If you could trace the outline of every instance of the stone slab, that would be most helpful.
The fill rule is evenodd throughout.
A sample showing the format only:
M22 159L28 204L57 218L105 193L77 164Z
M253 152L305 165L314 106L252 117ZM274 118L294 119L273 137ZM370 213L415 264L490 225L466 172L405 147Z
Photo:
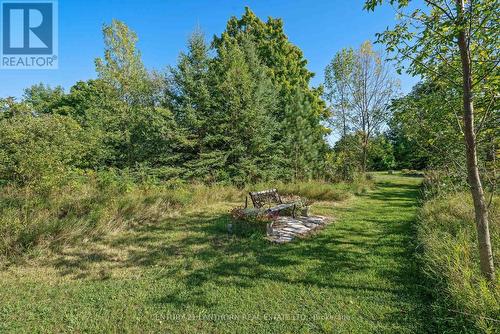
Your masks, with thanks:
M330 222L329 218L321 216L309 216L307 217L301 216L296 218L290 217L279 217L275 222L272 229L267 236L268 240L275 243L285 243L293 241L295 238L306 235L312 231L321 227Z

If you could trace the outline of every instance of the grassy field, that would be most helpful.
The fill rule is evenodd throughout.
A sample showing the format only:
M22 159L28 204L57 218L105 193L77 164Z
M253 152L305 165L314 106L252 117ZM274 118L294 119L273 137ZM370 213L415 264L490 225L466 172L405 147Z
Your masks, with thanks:
M440 333L500 333L500 278L498 273L494 284L489 283L481 273L479 265L479 253L474 218L474 210L470 193L460 192L437 197L426 202L420 211L417 235L420 244L422 269L428 279L430 290L433 296L431 307L434 315L436 331ZM500 268L500 197L494 196L489 208L490 234L494 259L496 268Z
M428 317L428 307L413 254L415 248L414 232L419 178L377 175L377 188L367 193L338 202L317 202L312 212L335 217L333 223L313 237L284 245L272 245L258 237L241 238L227 235L228 209L242 203L228 202L213 204L179 215L139 224L131 229L104 236L96 242L83 239L80 243L43 255L34 256L23 263L10 266L0 272L0 332L93 332L236 333L363 333L367 332L404 333L424 332Z

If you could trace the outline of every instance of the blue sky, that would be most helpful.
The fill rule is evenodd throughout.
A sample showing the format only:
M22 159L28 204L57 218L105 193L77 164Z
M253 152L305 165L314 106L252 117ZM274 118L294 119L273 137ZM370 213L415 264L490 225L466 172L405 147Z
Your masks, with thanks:
M77 81L95 78L94 59L102 55L103 47L101 28L104 23L108 23L114 18L121 20L131 27L139 36L138 46L141 51L144 62L149 69L163 70L168 65L175 65L179 51L184 50L187 38L198 24L205 33L208 39L224 30L226 22L231 16L241 16L245 6L249 6L262 20L270 16L284 19L285 30L290 40L302 49L308 62L308 68L317 74L311 84L315 86L322 82L324 68L337 51L344 47L352 46L357 47L366 39L375 40L374 34L395 23L395 14L391 7L382 7L374 12L363 11L363 0L272 0L268 1L216 0L88 0L84 1L70 0L59 0L59 68L55 70L0 70L0 96L21 96L24 88L37 83L42 82L52 86L61 85L67 90ZM407 92L418 80L404 75L400 76L402 92Z

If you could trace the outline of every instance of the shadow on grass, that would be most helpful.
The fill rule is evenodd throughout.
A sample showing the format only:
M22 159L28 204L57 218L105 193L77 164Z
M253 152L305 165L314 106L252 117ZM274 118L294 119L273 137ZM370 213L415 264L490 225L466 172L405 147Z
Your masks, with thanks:
M126 251L126 257L118 260L104 253L72 253L69 259L65 255L53 263L64 276L76 273L78 278L90 276L93 265L105 262L111 268L145 267L152 270L157 279L170 279L182 283L182 288L161 292L151 303L169 304L179 309L195 306L212 307L216 302L209 300L205 286L248 288L269 283L300 286L306 289L313 287L339 290L339 294L360 295L364 298L376 300L382 294L387 302L398 303L398 311L380 321L398 324L416 320L423 325L428 315L426 309L426 299L420 286L421 277L415 260L414 213L418 191L416 185L381 182L376 190L364 195L359 201L367 204L352 208L334 208L335 212L346 217L345 221L336 222L318 234L308 239L282 245L271 244L258 235L243 238L227 234L226 227L231 220L228 214L208 214L198 213L179 218L171 218L155 223L144 224L105 242L107 247ZM378 284L379 279L387 284ZM353 274L357 279L351 280Z

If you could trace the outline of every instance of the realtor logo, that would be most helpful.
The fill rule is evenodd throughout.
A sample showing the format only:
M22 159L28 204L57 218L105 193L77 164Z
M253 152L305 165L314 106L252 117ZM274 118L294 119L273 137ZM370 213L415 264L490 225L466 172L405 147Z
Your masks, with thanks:
M1 24L2 32L1 69L57 69L57 3L51 0L41 1L32 0L28 1L5 0L1 2Z

